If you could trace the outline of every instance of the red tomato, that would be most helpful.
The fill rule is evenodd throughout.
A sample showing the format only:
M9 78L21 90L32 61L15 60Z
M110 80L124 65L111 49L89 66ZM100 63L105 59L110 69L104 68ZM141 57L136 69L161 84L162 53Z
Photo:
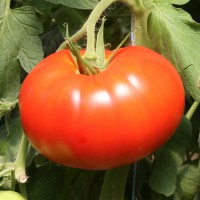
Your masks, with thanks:
M70 55L69 50L65 50L52 54L36 66L23 82L19 98L19 104L22 123L25 132L31 144L42 154L51 160L60 164L77 168L94 169L107 169L131 163L141 159L153 152L167 141L174 132L179 124L184 110L184 89L179 75L171 64L164 58L152 50L142 47L137 46L120 49L106 69L97 75L88 76L79 73ZM106 53L107 57L112 53L108 51Z

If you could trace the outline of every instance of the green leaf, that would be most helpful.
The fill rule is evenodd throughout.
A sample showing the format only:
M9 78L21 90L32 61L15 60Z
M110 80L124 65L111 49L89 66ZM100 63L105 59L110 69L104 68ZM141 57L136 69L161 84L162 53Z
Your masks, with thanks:
M152 2L157 3L169 3L179 5L183 5L190 1L191 0L155 0Z
M152 189L158 193L163 194L167 196L169 196L173 194L176 188L176 183L177 169L176 162L173 158L168 152L167 150L163 149L159 156L156 157L154 168L149 180L149 184Z
M85 9L93 9L99 1L97 0L78 0L74 1L70 0L46 0L46 1L56 4L61 4L65 6L72 7L70 8Z
M101 172L96 171L81 170L77 178L74 182L71 183L71 190L70 195L72 199L82 199L93 200L98 199L102 182ZM96 191L96 193L93 192ZM81 187L81 192L80 190ZM100 183L99 181L100 179ZM95 187L96 185L96 189Z
M170 0L170 3L173 4L179 5L183 5L189 2L191 0Z
M194 199L198 192L200 187L200 166L196 166L187 164L179 168L179 173L178 173L180 181L180 183L183 195L183 199L186 200L194 200Z
M73 34L80 29L80 28L84 23L86 20L86 15L82 11L66 7L62 7L52 14L56 21L61 32L63 36L63 38L66 38L66 26L65 26L67 23L69 30L69 34L71 35Z
M8 127L5 126L7 125L0 126L0 168L9 163L13 163L16 160L23 135L23 132L20 121L19 116L18 117L17 115L12 117ZM9 134L8 132L9 129Z
M2 119L0 122L0 188L1 186L5 189L9 189L13 190L15 186L14 176L13 176L15 173L15 178L18 180L21 176L23 172L23 167L29 165L33 158L33 156L28 155L27 160L26 159L27 151L30 152L28 148L28 142L25 137L23 131L20 120L19 115L18 108L14 109L5 122Z
M4 10L0 18L0 66L0 98L7 101L14 101L18 96L20 85L20 65L28 72L42 59L43 55L42 49L42 45L40 40L39 35L42 31L42 27L38 21L33 8L28 6L15 9L11 10L5 2L7 1L3 1L0 3L4 6Z
M62 189L60 197L55 200L59 200L70 199L77 200L81 199L90 200L97 200L99 197L100 191L104 176L105 172L103 171L98 171L84 170L72 168L67 167L65 173L65 178Z
M33 165L28 168L27 170L30 177L27 186L27 192L29 200L37 200L35 199L44 200L61 200L68 199L77 200L82 199L93 200L97 200L99 196L100 191L103 179L104 171L93 171L83 170L55 165L51 162L49 165L45 165L37 168Z
M63 37L60 31L59 30L58 26L55 26L53 27L47 32L41 36L41 38L43 42L44 55L45 57L53 53L55 53L59 46L63 41Z
M149 179L149 184L150 186L155 192L163 194L166 196L168 196L172 195L175 191L176 187L177 173L178 167L182 164L186 151L190 144L192 136L192 128L189 120L188 120L184 117L182 120L180 125L175 133L172 137L160 150L155 153L155 159L154 164L153 171Z
M57 5L50 3L44 0L32 0L29 2L31 6L34 6L39 13L42 12L49 13L49 15L56 6L57 8Z
M102 188L101 194L99 200L109 200L113 199L122 200L124 199L124 195L127 178L129 170L129 166L123 166L123 167L112 169L107 171L105 177L104 182Z
M170 200L182 200L183 198L182 191L179 181L177 181L176 185L176 189L174 193L170 198Z
M30 177L27 185L27 189L28 199L30 200L34 200L38 199L39 200L53 200L58 199L59 196L63 186L64 180L65 170L60 167L52 165L53 166L46 166L37 168L33 168L29 171L29 175Z
M0 91L0 98L4 100L5 101L15 101L18 95L19 90L20 86L20 66L18 61L19 60L10 58L10 59L4 61L2 57L4 56L0 48L0 86L1 84ZM0 43L1 45L1 40Z
M20 148L22 144L24 135L23 131L19 117L19 114L15 109L12 114L10 119L4 124L0 126L0 177L0 186L4 189L9 189L9 190L14 188L15 181L13 179L14 169L15 171L18 160L21 155Z
M175 8L169 3L184 3L187 1L179 1L154 1L152 5L152 10L149 16L148 21L148 35L149 35L152 48L163 55L172 62L177 69L181 76L183 80L186 89L196 101L200 101L200 91L198 87L199 76L200 72L200 57L199 59L200 52L200 48L199 44L200 38L200 25L192 20L191 16L186 12L181 9Z
M5 67L1 67L0 71L5 73L12 65L16 66L18 61L19 61L22 67L28 72L41 60L43 56L42 47L41 41L38 34L42 33L42 28L40 23L37 18L33 7L27 6L19 8L11 10L12 9L7 9L2 18L2 22L0 25L0 48L1 46L0 53L0 62ZM13 73L15 75L15 69Z
M0 3L0 24L1 22L6 10L6 0L1 0Z

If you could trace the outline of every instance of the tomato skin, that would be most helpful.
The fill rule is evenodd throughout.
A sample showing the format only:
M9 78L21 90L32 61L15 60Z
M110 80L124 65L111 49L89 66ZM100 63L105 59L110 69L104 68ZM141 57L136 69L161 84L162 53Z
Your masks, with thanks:
M179 124L183 114L184 108L184 88L180 77L174 68L165 58L153 51L144 47L135 46L120 49L106 69L97 75L88 76L78 73L77 69L70 55L69 50L65 50L52 54L36 66L26 78L23 82L19 97L19 105L22 125L27 136L31 144L42 154L51 160L60 164L77 168L92 169L107 169L137 161L145 157L154 151L166 142L174 132ZM107 57L112 53L108 51L106 53Z

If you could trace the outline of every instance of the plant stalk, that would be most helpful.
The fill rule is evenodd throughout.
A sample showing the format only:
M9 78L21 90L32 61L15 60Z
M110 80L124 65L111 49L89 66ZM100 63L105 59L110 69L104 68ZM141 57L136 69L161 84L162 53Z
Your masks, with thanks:
M58 51L62 50L67 48L68 41L73 42L75 42L85 36L87 32L87 27L86 29L87 25L87 22L86 22L79 31L78 31L72 36L68 39L63 42L57 50Z
M123 3L128 6L132 14L134 22L133 23L135 27L134 29L134 33L135 45L143 45L148 47L149 46L149 41L147 35L147 18L151 10L151 4L149 5L143 4L143 1L139 0L101 0L96 6L91 13L88 19L79 31L78 31L72 36L68 39L72 42L74 42L78 40L87 35L87 44L86 51L84 57L89 60L95 60L96 58L95 43L95 27L97 22L104 11L112 4L116 2L119 2ZM67 41L64 41L60 46L57 51L61 50L66 48L67 44Z
M26 183L28 178L26 174L25 168L26 166L26 157L28 149L28 144L29 144L25 136L26 135L23 135L21 143L19 150L19 152L15 162L16 169L15 172L15 179L20 183Z
M186 114L187 119L191 120L192 117L194 113L198 107L199 106L199 102L195 101L194 102Z
M9 168L8 168L0 172L0 177L1 177L15 170L13 169L15 168L11 167Z
M95 28L96 24L100 17L103 12L113 3L119 1L117 0L101 0L94 9L92 13L90 15L87 21L88 26L87 27L87 44L86 51L84 57L89 60L94 60L96 59L95 42Z

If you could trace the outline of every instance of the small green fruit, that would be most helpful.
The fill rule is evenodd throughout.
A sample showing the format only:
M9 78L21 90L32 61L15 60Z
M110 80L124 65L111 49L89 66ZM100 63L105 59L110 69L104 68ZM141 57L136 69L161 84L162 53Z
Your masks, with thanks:
M0 200L25 200L25 198L23 196L16 192L12 191L0 191Z

